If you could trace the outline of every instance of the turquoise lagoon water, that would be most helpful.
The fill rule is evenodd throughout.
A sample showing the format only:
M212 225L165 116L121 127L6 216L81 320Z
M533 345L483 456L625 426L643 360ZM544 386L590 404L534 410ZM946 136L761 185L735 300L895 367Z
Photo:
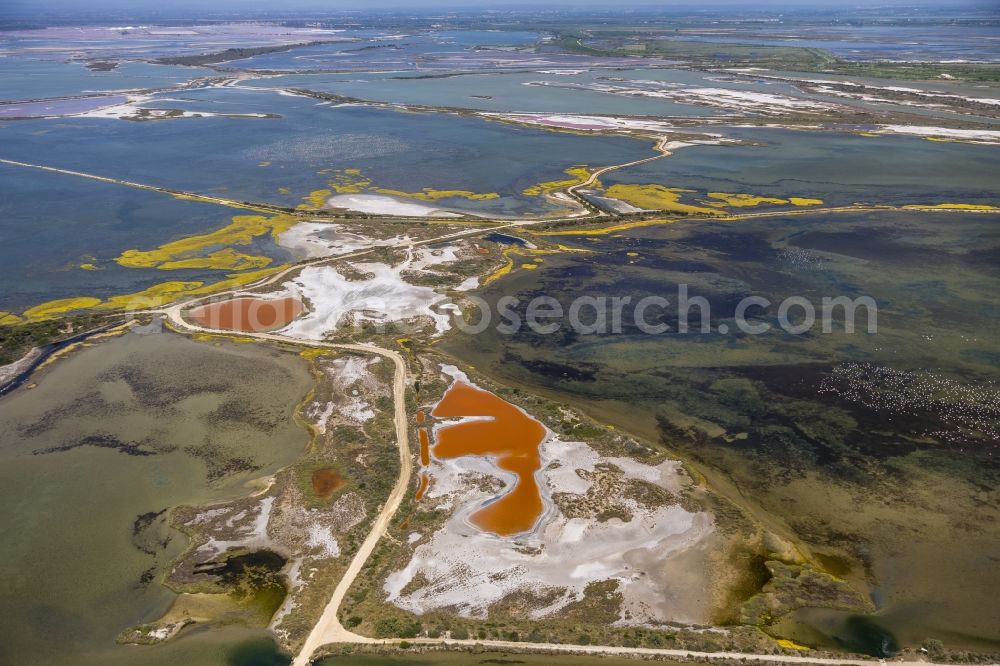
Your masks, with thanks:
M990 124L998 121L937 109L931 109L808 93L790 83L768 79L658 67L641 68L601 67L599 60L595 69L549 66L535 66L528 72L480 72L432 76L410 72L380 73L294 73L250 81L240 84L250 87L300 88L381 102L447 107L498 112L545 112L670 117L712 117L727 114L726 110L647 97L625 96L581 88L593 84L630 87L630 82L636 82L635 87L654 88L646 82L658 82L670 86L713 88L767 94L787 95L867 110L927 116L930 125L933 118L961 119ZM997 98L996 88L951 84L925 86L921 88L963 96ZM900 86L900 81L874 80L840 76L839 80L856 81L878 86ZM786 73L804 79L819 78L816 74Z
M541 34L532 32L463 30L465 31L436 31L417 33L399 33L395 35L373 35L359 42L318 44L282 52L269 53L226 62L224 67L256 70L363 69L414 69L439 66L444 63L453 63L461 69L460 59L466 60L466 68L481 54L488 60L503 56L502 52L477 54L471 51L477 47L528 47L540 40Z
M426 188L500 193L501 199L476 203L474 211L495 214L522 214L543 212L551 207L539 197L523 196L521 190L536 183L562 178L564 170L577 164L610 165L649 156L649 143L621 137L585 137L503 125L481 119L451 115L409 113L355 106L336 107L308 98L283 96L267 91L208 89L188 92L150 105L220 113L278 113L280 118L192 118L140 123L101 119L19 121L0 126L0 156L194 192L294 206L311 191L323 188L329 177L320 170L359 168L380 187L411 192ZM440 203L470 207L467 201ZM277 192L287 186L291 194Z
M539 214L554 209L541 198L522 195L522 190L537 183L564 178L563 170L576 164L608 165L649 156L650 143L622 137L586 137L510 126L458 115L418 114L363 107L332 107L307 98L281 96L270 92L219 89L186 92L175 104L194 111L280 113L280 118L234 118L212 117L146 122L77 118L0 123L0 157L227 198L295 206L312 191L326 187L330 169L359 168L380 187L411 192L427 188L500 193L500 199L478 202L450 198L436 204L484 214L510 215ZM179 201L167 195L18 167L0 164L0 226L7 240L0 249L4 269L1 276L0 310L17 311L46 300L83 295L103 297L117 293L130 293L166 280L219 280L224 271L166 271L123 269L111 262L121 251L134 248L151 249L171 240L220 228L243 211L202 203ZM271 243L248 249L284 261L290 256ZM101 271L81 271L80 263L97 263Z
M122 268L112 261L122 252L133 248L152 249L164 243L226 226L238 211L214 205L179 200L161 194L54 174L0 165L0 233L4 240L0 248L0 310L17 312L47 300L80 296L108 297L116 294L131 293L168 280L184 280L214 282L223 279L227 271L197 270L162 271L151 269ZM288 253L265 240L260 245L239 248L247 253L269 255L279 264L291 257ZM100 269L95 271L80 269L82 263L93 263Z
M398 74L294 74L248 82L248 86L303 88L375 101L448 107L500 112L543 112L670 116L718 116L721 111L671 102L663 99L627 98L586 90L527 85L536 82L589 84L601 77L615 76L669 80L707 86L702 74L677 70L649 70L624 71L600 70L554 75L535 71L510 73L497 72L469 74L435 78L421 77L412 73ZM566 67L567 72L577 71Z
M86 68L83 63L9 56L0 58L0 79L4 83L0 90L0 101L37 99L133 89L148 89L170 87L203 76L213 75L213 71L202 68L156 65L140 62L125 62L112 71L92 71Z

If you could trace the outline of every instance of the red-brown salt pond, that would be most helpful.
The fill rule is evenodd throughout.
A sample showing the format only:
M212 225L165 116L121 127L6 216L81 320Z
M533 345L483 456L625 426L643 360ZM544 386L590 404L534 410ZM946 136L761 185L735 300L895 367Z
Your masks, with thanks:
M421 428L419 432L421 465L426 466L430 463L429 448L429 437L426 429Z
M197 324L210 328L249 332L256 332L272 330L284 327L291 322L304 311L304 306L299 300L291 297L279 299L263 299L247 297L242 297L222 302L209 304L195 308L187 314Z
M541 423L527 415L515 406L489 392L457 380L447 391L432 413L433 417L444 418L467 417L491 417L490 420L475 420L442 427L437 430L433 454L441 460L473 455L494 457L499 468L516 474L516 483L512 489L472 515L470 520L481 529L502 536L509 536L531 530L541 516L544 509L540 491L534 475L541 465L538 447L545 438L545 430Z
M425 467L430 463L429 442L429 435L426 427L419 428L420 452L421 465ZM415 495L415 501L420 502L428 488L429 482L429 478L425 472L420 475L418 488ZM424 424L426 420L426 414L422 409L416 412L416 420L418 424Z
M420 502L428 488L429 483L429 479L426 473L421 473L419 479L419 483L418 488L415 495L415 501Z

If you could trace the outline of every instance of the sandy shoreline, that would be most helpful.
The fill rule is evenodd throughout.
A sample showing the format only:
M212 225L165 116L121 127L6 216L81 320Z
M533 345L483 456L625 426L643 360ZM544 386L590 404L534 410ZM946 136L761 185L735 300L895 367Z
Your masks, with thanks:
M37 347L33 347L20 359L12 363L0 367L0 387L4 387L27 369L35 360L41 356L42 350Z

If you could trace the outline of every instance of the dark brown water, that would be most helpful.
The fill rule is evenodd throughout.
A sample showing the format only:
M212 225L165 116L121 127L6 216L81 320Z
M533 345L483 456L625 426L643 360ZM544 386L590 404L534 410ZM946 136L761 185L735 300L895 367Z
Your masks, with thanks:
M314 471L311 478L312 485L314 493L321 499L330 499L334 494L338 490L344 486L346 482L336 469L332 468L322 468Z

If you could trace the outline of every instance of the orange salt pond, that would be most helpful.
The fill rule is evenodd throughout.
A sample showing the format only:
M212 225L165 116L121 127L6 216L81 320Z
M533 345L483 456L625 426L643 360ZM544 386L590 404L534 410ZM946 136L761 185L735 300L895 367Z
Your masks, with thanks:
M418 488L415 495L415 501L420 502L427 490L429 482L429 479L426 473L422 473L419 478L419 483Z
M425 467L430 463L429 442L429 435L426 427L420 427L419 432L421 465ZM421 473L418 488L415 495L415 501L420 502L428 488L429 479L426 473ZM416 420L418 424L424 424L426 420L426 414L422 409L416 412Z
M280 299L263 299L247 297L242 297L222 302L209 304L192 309L187 315L196 323L209 328L248 332L256 332L272 330L284 327L291 322L304 311L304 306L299 300L291 297Z
M429 438L426 429L421 428L419 432L421 465L426 466L430 463L429 450Z
M437 430L433 453L436 458L447 459L468 456L488 456L494 458L498 467L516 475L516 482L513 488L473 514L470 520L479 528L504 537L531 530L541 516L544 508L539 487L534 475L541 465L539 447L545 436L545 430L541 423L492 393L458 381L450 387L432 413L434 417L444 418L467 417L490 417L490 420L475 420L442 427Z

